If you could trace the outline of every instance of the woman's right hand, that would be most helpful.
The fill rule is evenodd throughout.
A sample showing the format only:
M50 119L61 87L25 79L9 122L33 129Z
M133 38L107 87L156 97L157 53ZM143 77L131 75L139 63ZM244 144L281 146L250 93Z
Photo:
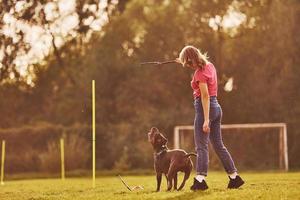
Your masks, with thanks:
M175 61L176 62L182 65L182 67L185 67L184 63L181 62L180 58L176 58Z
M180 64L182 64L179 58L176 58L175 61L176 62Z

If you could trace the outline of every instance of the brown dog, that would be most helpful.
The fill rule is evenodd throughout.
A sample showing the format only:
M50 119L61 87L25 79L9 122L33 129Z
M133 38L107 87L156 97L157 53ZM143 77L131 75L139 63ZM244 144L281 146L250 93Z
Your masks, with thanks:
M188 154L183 150L179 149L169 150L167 147L167 139L159 131L156 127L152 127L148 135L148 140L152 145L155 152L154 155L154 168L156 172L157 184L157 191L161 190L160 189L162 174L166 175L168 187L167 189L168 191L172 189L172 183L174 180L174 189L177 190L181 190L184 186L187 179L188 179L193 168L193 165L190 156L192 155L197 156L193 153ZM178 189L177 188L177 173L180 171L185 173L183 181Z

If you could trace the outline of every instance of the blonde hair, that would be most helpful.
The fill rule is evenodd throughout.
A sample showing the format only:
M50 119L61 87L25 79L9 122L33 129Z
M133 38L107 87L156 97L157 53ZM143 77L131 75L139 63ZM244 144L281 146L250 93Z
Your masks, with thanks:
M189 45L187 46L185 46L181 51L179 55L179 59L181 63L182 63L184 67L188 64L193 66L194 65L198 66L199 68L204 69L205 66L208 62L208 58L206 53L202 54L200 51L200 50L193 46Z

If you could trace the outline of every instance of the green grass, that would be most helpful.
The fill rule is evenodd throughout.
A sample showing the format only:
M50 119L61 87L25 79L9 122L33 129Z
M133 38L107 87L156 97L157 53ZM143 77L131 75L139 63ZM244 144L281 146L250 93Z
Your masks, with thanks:
M174 200L179 199L183 200L192 199L203 199L207 200L212 199L285 199L300 199L300 172L281 173L277 172L255 173L254 172L242 173L243 178L245 179L246 183L241 189L233 190L226 189L228 180L225 173L221 172L211 172L207 179L208 184L210 188L206 191L193 192L189 190L189 186L192 184L193 178L189 179L183 191L176 191L166 192L166 181L163 179L161 192L154 192L156 185L156 181L154 175L139 176L129 175L123 177L130 186L143 185L145 190L131 192L126 189L117 177L113 176L107 176L97 177L96 182L96 188L92 189L92 180L89 178L68 178L64 181L57 179L14 180L8 181L2 186L0 186L0 199L3 200L13 199L11 200L26 199L30 200L47 199L57 199L62 200L66 199L75 200L94 200L99 199L103 200L120 199L134 200L141 199L145 200L156 199ZM181 181L182 176L179 177Z

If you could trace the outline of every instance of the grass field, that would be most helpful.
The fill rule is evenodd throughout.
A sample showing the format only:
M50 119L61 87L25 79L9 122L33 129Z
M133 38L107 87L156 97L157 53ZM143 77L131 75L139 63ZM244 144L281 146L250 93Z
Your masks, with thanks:
M182 191L176 191L166 192L166 181L163 179L161 192L154 192L156 185L156 181L154 175L140 176L122 176L130 186L139 185L143 185L145 190L131 192L126 189L117 177L113 176L107 176L97 177L95 189L91 188L92 182L90 178L68 178L64 181L57 179L14 180L8 181L2 186L0 186L0 200L16 200L21 199L36 200L40 199L79 200L95 200L126 199L131 200L144 199L148 200L152 199L185 200L189 199L198 200L203 199L207 200L212 199L288 199L300 199L300 172L281 173L277 172L255 173L242 173L243 178L245 179L246 183L241 189L233 190L226 189L228 180L225 173L221 172L211 172L207 180L208 184L210 188L206 191L191 192L188 187L192 184L193 178L191 177Z

